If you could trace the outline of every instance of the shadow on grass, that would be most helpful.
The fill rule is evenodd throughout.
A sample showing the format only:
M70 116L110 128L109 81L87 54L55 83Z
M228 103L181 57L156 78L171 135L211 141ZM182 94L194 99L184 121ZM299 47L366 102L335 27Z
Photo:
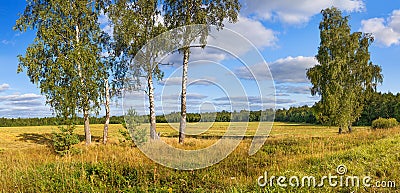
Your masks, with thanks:
M52 138L52 134L48 133L44 134L32 133L24 133L17 136L18 137L20 141L22 141L30 143L34 143L42 145L50 146L51 147L53 142ZM100 142L102 138L97 136L92 136L92 141L99 142ZM85 135L78 135L79 140L81 141L85 141Z
M50 146L52 142L52 134L47 134L29 133L24 133L19 135L16 137L21 138L18 140L26 142L33 143Z
M97 136L93 136L92 134L91 139L92 137L92 142L101 142L102 141L102 137ZM79 140L80 142L85 141L85 135L78 135Z
M260 139L266 138L264 137L270 138L270 136L255 136L247 135L243 136L235 135L225 135L224 137L227 139L247 139L262 138ZM222 137L222 135L190 135L186 135L186 138L201 139L221 139ZM161 135L161 137L172 138L178 138L178 135Z

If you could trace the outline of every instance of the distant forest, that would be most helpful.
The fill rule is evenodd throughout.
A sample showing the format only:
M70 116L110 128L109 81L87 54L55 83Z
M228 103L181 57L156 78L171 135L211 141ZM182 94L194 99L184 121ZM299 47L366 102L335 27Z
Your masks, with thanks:
M396 95L389 93L374 93L366 103L359 119L353 125L371 125L372 121L380 117L385 118L395 118L400 122L400 92ZM204 113L200 114L196 113L187 113L187 122L213 122L237 122L248 121L252 122L270 120L273 114L273 109L268 109L263 111L247 111L243 110L238 112L231 112L225 111L214 113ZM274 121L281 122L307 123L312 124L320 124L316 118L312 107L306 106L299 107L291 107L288 109L279 109L275 111L275 117ZM44 118L0 118L0 127L32 126L59 125L65 124L65 120L55 117L48 117ZM158 123L175 122L179 122L181 113L177 112L166 115L160 115L155 118ZM124 116L112 116L110 119L110 124L120 124L124 123ZM89 120L91 124L104 124L105 118L103 117L93 117ZM85 124L83 118L78 118L74 124L81 125Z

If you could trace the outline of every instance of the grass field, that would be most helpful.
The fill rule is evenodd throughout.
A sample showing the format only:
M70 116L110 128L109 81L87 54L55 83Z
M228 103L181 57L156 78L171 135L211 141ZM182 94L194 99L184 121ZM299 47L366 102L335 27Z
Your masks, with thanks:
M268 139L262 148L254 156L247 156L251 138L246 138L233 153L220 163L204 169L191 171L181 171L167 168L155 163L143 155L137 148L125 143L120 143L121 136L118 131L123 126L111 124L109 144L101 145L102 125L91 125L94 143L88 147L81 143L75 146L79 151L77 153L61 157L54 153L49 145L51 141L51 133L58 130L55 126L0 128L0 191L5 192L269 192L396 192L400 192L400 129L396 128L385 130L372 130L367 127L355 127L353 133L349 134L337 135L337 128L331 128L322 126L280 123L275 123ZM292 176L314 176L317 180L328 174L337 175L336 168L343 163L347 168L347 172L344 176L371 176L371 187L364 187L362 183L357 187L349 187L337 185L331 188L327 181L323 187L294 187L290 186L282 187L275 183L260 187L257 182L258 178L268 171L268 176L284 176L288 178ZM191 149L206 146L217 140L226 130L228 123L214 123L209 130L204 130L207 123L188 125L194 133L201 133L202 137L188 138L185 145L177 145L177 131L173 130L174 125L158 124L157 130L161 135L163 140L180 148ZM250 123L245 135L252 136L258 123ZM395 182L396 187L373 187L378 183L382 185L384 181L387 186L393 186ZM232 123L232 127L243 128L245 123ZM83 136L83 127L78 125L77 133Z

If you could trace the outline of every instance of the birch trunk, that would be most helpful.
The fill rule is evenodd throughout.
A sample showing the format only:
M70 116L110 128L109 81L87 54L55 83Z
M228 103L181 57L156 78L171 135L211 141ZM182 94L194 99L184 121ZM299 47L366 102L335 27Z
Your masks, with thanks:
M155 110L154 93L154 89L152 75L150 72L148 79L149 99L150 107L149 106L150 112L150 138L154 140L159 139L159 137L156 132L156 119Z
M352 124L349 120L348 129L349 133L352 133Z
M190 48L186 48L184 49L183 64L182 83L181 103L181 117L179 131L179 143L182 144L184 143L185 136L186 120L186 100L187 84L188 64L189 60Z
M108 131L110 119L110 99L109 86L108 79L105 79L105 92L106 97L105 108L106 113L105 117L105 121L103 135L103 144L105 144L107 143L108 135Z
M89 114L87 109L86 109L83 111L84 115L84 123L85 139L86 142L85 143L86 145L90 145L91 143L91 135L89 123Z
M85 140L85 144L88 145L92 144L91 143L91 135L89 123L89 114L88 109L87 107L83 107L84 123ZM84 82L81 66L80 62L78 62L78 73L81 83L82 88L84 84ZM76 42L79 47L80 39L79 36L80 31L78 25L75 26L76 34ZM88 101L86 99L83 104L84 106L88 105ZM80 55L79 51L78 54ZM79 48L78 46L78 50Z

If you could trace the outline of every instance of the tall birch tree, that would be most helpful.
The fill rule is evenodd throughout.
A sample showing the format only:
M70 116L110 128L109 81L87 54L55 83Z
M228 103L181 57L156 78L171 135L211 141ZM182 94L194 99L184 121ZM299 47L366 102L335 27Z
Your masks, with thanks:
M216 25L220 30L224 25L224 21L227 20L230 22L236 22L238 17L238 13L240 10L240 5L238 0L165 0L163 8L164 14L164 23L167 28L171 29L194 24ZM198 38L199 38L201 43L205 45L209 30L209 27L200 32L190 32L186 31L181 33L187 37L183 37L185 42L183 43L184 47L179 51L183 54L182 73L182 82L181 105L181 114L179 130L179 143L183 144L185 139L186 117L186 98L187 86L188 66L190 54L190 43ZM191 29L190 27L185 29Z
M370 93L376 89L376 85L382 81L381 68L371 62L370 57L369 47L374 40L371 34L364 34L360 32L351 33L351 29L348 23L349 17L345 16L343 17L341 11L334 7L323 10L321 11L323 18L319 25L321 42L316 57L319 64L307 71L307 76L313 86L311 89L311 95L321 95L321 100L316 105L317 113L317 117L321 122L339 127L339 133L342 133L343 128L348 128L350 133L352 131L351 127L353 122L359 118L366 100Z
M157 57L157 49L151 49L148 45L145 50L141 50L150 40L165 31L163 25L159 21L161 14L159 9L158 11L160 1L156 0L117 0L115 4L110 10L109 15L114 26L114 38L116 42L115 51L123 56L121 58L122 65L121 72L125 76L127 71L136 71L135 76L141 76L138 78L145 78L147 83L145 90L149 100L149 109L150 135L151 139L158 139L158 136L156 132L156 118L154 92L154 79L162 80L163 74L158 66ZM123 81L125 85L123 86L128 89L133 89L139 85L130 85L129 81ZM141 58L138 60L134 61L136 55L140 55L136 59ZM127 79L133 79L130 77L121 77ZM133 81L134 84L141 81Z
M36 36L32 44L29 45L24 56L20 55L18 57L19 61L18 72L26 71L32 83L37 84L40 89L42 94L46 96L47 102L53 109L57 115L66 118L75 118L77 113L82 113L84 118L84 129L86 146L91 143L91 135L89 123L90 112L98 114L102 100L106 67L101 61L101 43L105 35L99 27L98 18L109 2L106 0L28 0L24 12L16 22L15 30L24 31L31 29L36 31Z

